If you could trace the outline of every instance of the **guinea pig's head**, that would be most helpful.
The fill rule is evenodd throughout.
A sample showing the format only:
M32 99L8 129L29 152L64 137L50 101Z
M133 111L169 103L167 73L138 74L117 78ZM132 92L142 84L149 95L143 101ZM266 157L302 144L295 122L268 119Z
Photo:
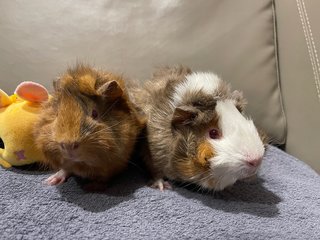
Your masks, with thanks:
M178 174L179 180L195 183L207 189L221 190L241 179L249 177L257 173L265 152L265 148L266 144L264 135L260 134L252 120L244 116L243 111L245 101L240 91L231 92L230 87L215 75L211 73L192 73L187 75L184 81L176 86L172 99L172 103L174 110L171 123L175 141L173 145L174 151L172 166Z
M56 110L56 116L52 126L52 150L60 153L61 157L61 164L84 163L88 165L98 165L107 158L111 158L113 154L117 153L117 145L121 138L117 136L121 133L117 126L123 124L127 119L130 112L126 103L126 95L121 77L111 74L104 73L90 68L81 66L70 70L59 79L54 85L55 89L55 93L53 97L53 104Z

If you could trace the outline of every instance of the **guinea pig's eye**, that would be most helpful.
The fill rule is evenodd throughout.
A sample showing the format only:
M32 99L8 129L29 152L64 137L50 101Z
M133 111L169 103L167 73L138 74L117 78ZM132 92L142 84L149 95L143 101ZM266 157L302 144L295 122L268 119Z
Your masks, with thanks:
M218 129L212 129L209 131L209 135L211 139L216 139L220 138L220 133Z
M91 116L93 119L97 119L98 117L98 113L96 109L93 109L91 115Z

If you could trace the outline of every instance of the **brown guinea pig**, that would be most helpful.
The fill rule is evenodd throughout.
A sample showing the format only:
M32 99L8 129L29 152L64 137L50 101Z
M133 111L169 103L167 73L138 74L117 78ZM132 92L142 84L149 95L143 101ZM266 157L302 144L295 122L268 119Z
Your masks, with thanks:
M229 85L213 73L193 72L188 68L180 67L162 68L154 74L152 80L145 84L144 93L134 99L147 115L147 126L146 130L147 144L149 157L145 158L146 164L150 171L154 181L153 186L160 189L170 188L170 184L162 179L166 178L196 184L203 188L211 190L221 190L237 181L255 175L260 165L265 152L266 138L259 133L252 120L246 118L242 113L245 101L239 91L231 92Z
M136 141L136 138L143 126L143 122L139 117L135 108L128 96L124 80L122 77L109 72L99 71L88 66L78 65L75 68L67 70L54 84L54 92L52 97L49 102L44 105L40 118L35 127L34 133L37 145L41 148L46 158L46 163L52 168L59 171L55 174L49 177L46 181L48 185L57 185L63 183L69 176L73 174L81 177L104 182L127 167L128 162Z

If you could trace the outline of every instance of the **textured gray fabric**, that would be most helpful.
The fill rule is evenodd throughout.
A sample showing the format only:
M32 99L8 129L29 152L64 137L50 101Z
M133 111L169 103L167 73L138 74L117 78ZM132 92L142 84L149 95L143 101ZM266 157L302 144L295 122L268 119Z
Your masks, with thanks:
M48 174L30 170L15 169L11 170L0 170L0 233L1 239L178 239L320 239L320 177L306 165L276 148L270 147L260 173L258 180L253 183L238 183L232 188L219 193L212 194L195 192L190 189L175 186L174 190L162 192L147 187L139 169L133 168L112 182L106 193L86 193L81 190L79 181L72 178L61 187L47 187L42 184L42 180L46 178Z

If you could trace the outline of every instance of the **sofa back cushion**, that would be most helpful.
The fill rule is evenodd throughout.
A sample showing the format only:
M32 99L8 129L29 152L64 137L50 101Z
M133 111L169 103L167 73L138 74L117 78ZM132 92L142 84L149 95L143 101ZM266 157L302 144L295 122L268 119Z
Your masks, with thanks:
M286 136L286 124L279 86L275 41L273 1L269 0L262 1L250 0L236 1L232 0L216 1L199 0L195 1L171 0L158 1L154 0L132 1L107 0L94 2L88 1L53 1L31 0L27 3L5 0L0 2L0 74L1 88L11 93L20 81L30 80L39 82L50 88L52 79L78 60L111 70L123 72L126 76L144 81L150 77L155 66L179 64L188 65L195 71L213 71L225 80L232 83L233 88L242 90L248 100L247 114L253 117L256 123L268 133L274 143L284 144Z

